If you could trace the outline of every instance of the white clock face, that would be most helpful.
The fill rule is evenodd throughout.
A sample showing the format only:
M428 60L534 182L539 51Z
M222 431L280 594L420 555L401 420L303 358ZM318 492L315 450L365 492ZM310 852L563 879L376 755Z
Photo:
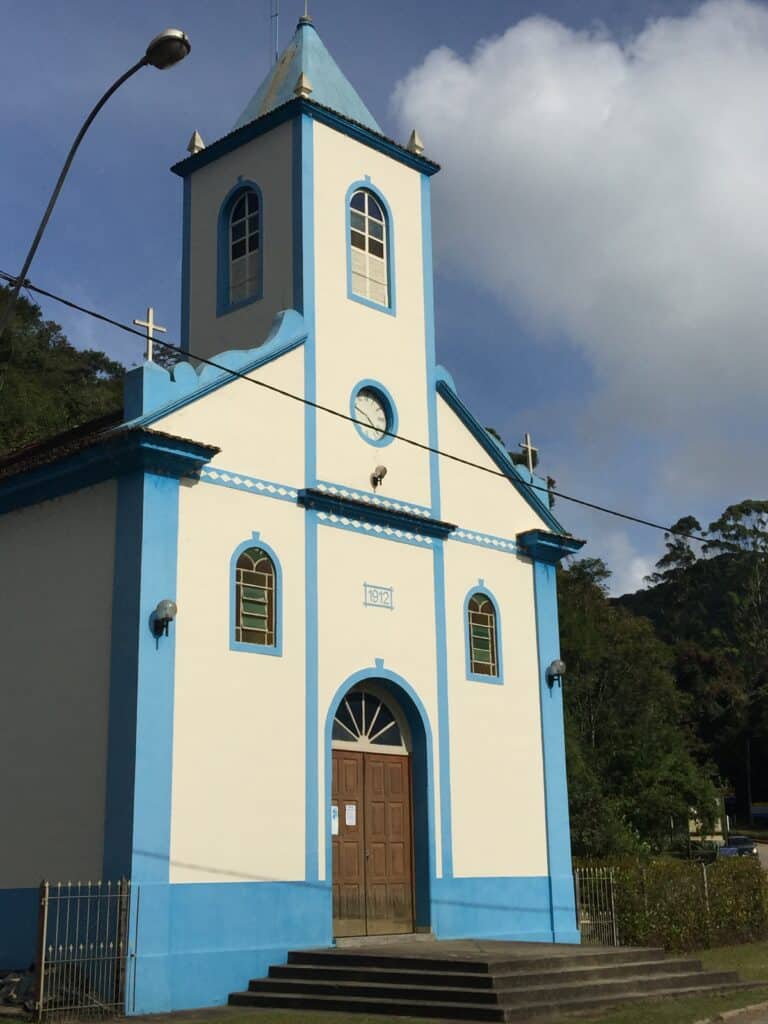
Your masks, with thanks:
M369 439L376 441L384 437L389 425L387 408L382 398L373 388L361 388L355 397L354 406L358 429Z

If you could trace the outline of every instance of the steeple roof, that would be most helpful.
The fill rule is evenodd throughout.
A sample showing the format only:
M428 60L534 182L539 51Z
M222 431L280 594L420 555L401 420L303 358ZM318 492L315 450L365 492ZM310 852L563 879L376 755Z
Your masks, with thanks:
M302 72L308 79L312 89L310 99L331 109L348 119L357 122L381 134L380 127L351 84L339 68L320 38L310 18L302 17L299 22L293 38L242 113L233 128L237 129L295 98L294 90Z

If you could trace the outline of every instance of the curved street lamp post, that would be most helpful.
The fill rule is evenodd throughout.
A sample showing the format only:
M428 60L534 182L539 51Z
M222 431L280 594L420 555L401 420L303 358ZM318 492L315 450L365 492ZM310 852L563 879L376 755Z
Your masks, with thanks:
M85 134L98 113L112 95L142 67L149 65L162 70L172 66L186 57L190 51L191 45L187 35L180 29L166 29L150 42L143 57L111 85L94 107L83 124L70 149L19 275L16 280L0 319L0 342L12 316L18 296L25 283L28 272L76 152Z

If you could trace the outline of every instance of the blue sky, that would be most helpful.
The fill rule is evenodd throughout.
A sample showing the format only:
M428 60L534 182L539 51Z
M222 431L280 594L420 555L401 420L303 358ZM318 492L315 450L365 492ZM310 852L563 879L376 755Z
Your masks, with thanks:
M513 446L528 429L541 449L541 467L564 491L664 522L692 512L706 524L728 503L765 494L764 313L768 195L763 172L767 163L768 7L744 0L712 0L704 5L643 0L565 2L360 2L313 0L311 11L323 39L386 132L403 141L414 124L443 170L435 181L438 351L469 404ZM178 338L181 184L167 169L182 156L194 128L209 142L227 132L269 68L269 0L136 0L128 6L83 0L68 5L0 0L0 58L6 88L0 106L0 269L17 272L64 155L85 113L107 84L142 53L150 37L169 24L185 28L192 41L192 56L169 73L146 68L118 93L100 115L80 151L33 268L32 280L128 322L151 304L172 338ZM604 557L615 572L616 592L635 587L662 550L663 536L558 502L557 512L570 531L590 539L585 554ZM103 348L129 365L140 358L140 341L43 302L44 314L60 321L75 344ZM286 43L304 3L282 0L281 41Z

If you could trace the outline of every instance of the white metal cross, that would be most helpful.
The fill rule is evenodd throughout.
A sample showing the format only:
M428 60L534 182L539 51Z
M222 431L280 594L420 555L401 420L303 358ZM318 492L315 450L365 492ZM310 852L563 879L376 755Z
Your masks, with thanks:
M519 446L524 453L525 453L529 472L533 473L534 467L534 454L538 454L538 449L533 446L530 434L526 432L522 441Z
M167 329L156 324L154 320L154 311L153 307L148 307L145 321L134 319L133 321L134 325L146 328L146 334L147 344L145 357L150 363L153 359L153 348L154 332L166 333Z

